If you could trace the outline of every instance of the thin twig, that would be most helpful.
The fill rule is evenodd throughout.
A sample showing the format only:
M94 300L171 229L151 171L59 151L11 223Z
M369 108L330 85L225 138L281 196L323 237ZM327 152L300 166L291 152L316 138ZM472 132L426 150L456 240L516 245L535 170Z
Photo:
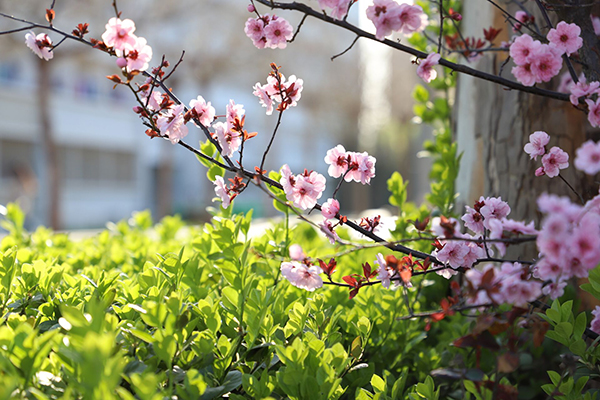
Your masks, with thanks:
M585 202L583 198L567 180L559 173L558 175L559 177L579 199L583 206L584 204L585 206Z
M353 48L353 47L360 37L361 36L356 36L355 38L349 46L343 51L331 57L330 60L333 61L337 58L343 55ZM306 15L305 16L306 18Z
M306 15L304 15L297 27L296 31L291 39L287 41L290 43L294 41L299 33L300 33L300 30L308 16Z

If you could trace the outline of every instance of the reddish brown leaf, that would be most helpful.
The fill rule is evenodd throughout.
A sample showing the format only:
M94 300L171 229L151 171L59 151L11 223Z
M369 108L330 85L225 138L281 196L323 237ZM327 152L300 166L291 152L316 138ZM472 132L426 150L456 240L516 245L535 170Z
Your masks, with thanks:
M46 9L46 14L45 16L47 21L51 24L55 17L55 11L52 9Z

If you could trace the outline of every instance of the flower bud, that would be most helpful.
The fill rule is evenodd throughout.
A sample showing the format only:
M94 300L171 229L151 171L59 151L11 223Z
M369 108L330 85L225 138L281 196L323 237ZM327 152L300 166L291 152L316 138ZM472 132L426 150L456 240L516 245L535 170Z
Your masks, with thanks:
M256 10L253 4L249 4L247 7L248 12L253 13L256 11Z
M117 57L116 63L119 68L125 68L127 65L127 60L125 58L121 57L119 57L118 59Z

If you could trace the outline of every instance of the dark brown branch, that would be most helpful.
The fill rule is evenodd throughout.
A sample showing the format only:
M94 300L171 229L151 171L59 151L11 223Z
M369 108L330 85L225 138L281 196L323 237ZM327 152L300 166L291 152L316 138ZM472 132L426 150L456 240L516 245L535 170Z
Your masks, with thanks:
M365 31L347 22L338 20L318 12L304 4L295 2L288 3L284 3L267 0L254 0L266 6L274 8L288 10L295 10L333 25L335 25L352 32L361 37L376 41L419 58L426 58L428 54L388 39L381 41L376 38L375 35ZM457 72L463 73L481 79L496 83L510 89L518 90L524 92L563 101L569 101L569 95L535 87L529 87L502 77L483 72L461 64L457 64L442 58L439 62L439 64Z

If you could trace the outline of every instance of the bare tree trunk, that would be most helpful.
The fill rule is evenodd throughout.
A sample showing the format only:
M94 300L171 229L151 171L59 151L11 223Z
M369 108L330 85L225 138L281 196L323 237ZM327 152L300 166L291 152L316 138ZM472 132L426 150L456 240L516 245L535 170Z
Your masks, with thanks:
M61 183L57 152L57 147L53 139L52 122L52 118L50 110L50 94L51 90L50 73L50 63L44 60L40 59L38 63L38 109L40 120L40 127L45 159L45 165L48 182L47 183L48 214L47 220L51 228L56 230L60 228L60 195Z

